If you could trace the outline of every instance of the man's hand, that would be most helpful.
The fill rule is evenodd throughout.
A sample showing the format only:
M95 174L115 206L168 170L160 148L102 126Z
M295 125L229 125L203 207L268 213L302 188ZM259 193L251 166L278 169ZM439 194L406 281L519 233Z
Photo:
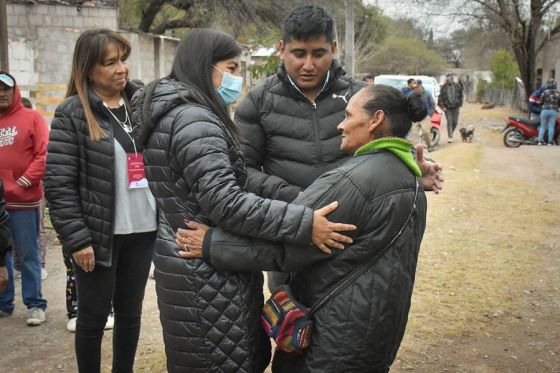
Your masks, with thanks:
M312 237L312 242L322 251L328 254L332 253L329 247L340 249L344 249L344 243L348 244L353 242L351 238L336 232L345 231L351 231L356 230L356 226L348 224L336 223L332 223L325 217L338 207L338 203L336 201L320 209L314 211L314 215Z
M202 258L202 249L204 237L209 228L207 225L193 221L188 221L187 225L189 229L178 228L177 232L176 241L177 246L180 248L178 255L183 258Z
M76 264L82 268L86 272L92 272L95 267L95 258L93 248L90 246L72 254L74 260Z
M422 174L422 178L421 178L424 189L428 191L433 191L436 195L441 191L443 187L444 179L442 173L443 167L438 163L431 162L424 159L423 152L424 150L422 144L416 145L417 164L420 169Z
M4 265L3 267L0 267L0 294L4 293L7 287L8 281L8 274L7 269Z

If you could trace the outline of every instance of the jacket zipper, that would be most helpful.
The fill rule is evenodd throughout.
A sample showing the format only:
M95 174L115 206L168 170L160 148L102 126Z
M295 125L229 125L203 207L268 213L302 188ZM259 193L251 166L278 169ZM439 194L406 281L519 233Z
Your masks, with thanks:
M317 116L317 105L314 101L312 104L313 108L313 118L312 118L315 137L315 144L317 148L319 160L320 164L323 164L322 149L320 141L320 137L319 126Z

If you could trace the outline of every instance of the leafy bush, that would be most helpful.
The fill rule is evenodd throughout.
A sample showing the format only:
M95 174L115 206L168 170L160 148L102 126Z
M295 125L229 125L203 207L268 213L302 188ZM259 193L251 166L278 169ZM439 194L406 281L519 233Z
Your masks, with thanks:
M513 89L515 77L519 75L519 70L517 64L511 54L506 49L500 49L491 56L490 61L490 67L494 79L492 85L498 88L502 88Z

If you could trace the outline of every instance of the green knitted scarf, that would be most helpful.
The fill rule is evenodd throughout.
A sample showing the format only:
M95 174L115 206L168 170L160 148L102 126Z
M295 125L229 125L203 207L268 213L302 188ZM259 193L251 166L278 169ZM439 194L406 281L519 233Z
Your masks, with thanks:
M397 156L403 163L409 167L416 176L421 176L421 172L411 152L412 143L402 138L394 137L387 137L375 140L374 140L360 147L355 153L355 155L360 155L374 150L387 149Z

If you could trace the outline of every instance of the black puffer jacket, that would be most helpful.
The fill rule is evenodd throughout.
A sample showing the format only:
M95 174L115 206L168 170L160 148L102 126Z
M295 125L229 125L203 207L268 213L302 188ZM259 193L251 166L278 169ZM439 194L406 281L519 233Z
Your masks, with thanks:
M184 219L194 220L212 225L217 224L237 233L279 241L297 242L310 245L313 211L303 206L289 205L283 202L264 199L241 189L246 177L246 170L242 154L235 140L222 122L205 107L185 101L195 99L191 88L174 80L164 79L156 85L150 109L152 122L143 124L143 132L137 136L146 142L144 157L150 188L157 201L160 219L154 259L156 286L167 357L168 370L172 372L262 372L269 361L270 345L259 324L260 310L262 303L262 274L257 272L240 274L217 270L202 260L186 260L179 257L175 241L175 233L178 227L185 227ZM137 115L142 111L143 96L139 94L132 99Z
M90 246L94 249L96 264L110 267L111 261L115 198L114 139L109 111L103 106L103 101L90 89L89 98L91 108L99 124L108 136L98 141L92 141L89 137L89 130L82 105L77 95L66 98L57 108L51 125L44 181L45 195L48 201L51 220L66 253L70 254ZM123 91L130 99L138 87L129 82Z
M364 87L364 83L345 76L337 61L333 61L329 81L313 105L299 90L292 85L283 66L276 75L272 76L252 89L236 111L235 120L240 129L243 138L242 149L248 164L248 184L247 188L260 195L290 202L297 197L299 191L309 186L317 177L343 163L347 156L339 151L341 139L336 126L344 119L346 106L351 97L360 89Z
M308 307L320 299L342 278L369 258L372 252L386 247L406 221L411 210L415 191L416 178L398 158L387 150L354 157L345 164L322 176L293 203L301 203L311 207L323 205L338 199L340 207L328 217L333 220L357 225L358 229L354 236L354 243L342 251L336 251L330 257L313 248L274 244L256 240L245 239L217 228L212 231L209 253L214 267L226 270L272 270L297 271L292 278L291 285L295 298ZM409 311L419 249L426 222L426 200L424 192L420 190L411 220L401 235L375 263L351 285L326 303L315 315L310 347L303 356L276 353L273 364L273 372L386 372L394 359L403 336Z

